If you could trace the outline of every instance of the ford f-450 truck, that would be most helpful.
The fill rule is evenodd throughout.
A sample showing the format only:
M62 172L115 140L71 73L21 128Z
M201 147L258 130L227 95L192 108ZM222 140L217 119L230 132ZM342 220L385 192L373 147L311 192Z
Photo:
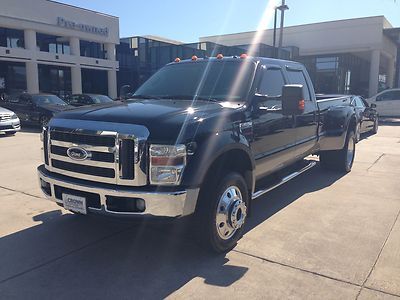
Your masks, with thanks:
M321 167L344 172L351 170L355 154L355 112L347 97L317 101L311 80L304 66L296 62L256 57L219 57L177 61L165 66L144 83L128 101L112 103L62 112L53 117L42 133L44 164L38 167L41 188L47 197L73 212L82 214L95 213L117 216L131 216L186 217L196 223L200 240L217 252L227 251L234 246L243 233L251 208L251 201L314 166L316 160L305 160L310 154L318 155Z

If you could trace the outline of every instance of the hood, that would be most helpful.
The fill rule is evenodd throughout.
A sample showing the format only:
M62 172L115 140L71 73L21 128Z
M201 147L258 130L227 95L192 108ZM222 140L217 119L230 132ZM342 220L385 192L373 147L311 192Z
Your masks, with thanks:
M124 102L116 102L100 105L83 107L69 111L62 112L57 115L57 118L64 119L72 119L120 123L142 125L148 128L150 132L150 139L167 141L172 139L176 139L177 135L181 133L183 126L188 134L194 134L193 130L197 131L199 124L203 124L211 119L220 118L229 115L243 107L243 103L217 103L208 101L174 100L151 100L136 100Z
M12 114L15 112L12 112L12 111L2 107L0 107L0 114Z
M73 109L74 107L70 105L65 105L47 104L38 104L38 108L39 107L48 111L56 113L66 110Z

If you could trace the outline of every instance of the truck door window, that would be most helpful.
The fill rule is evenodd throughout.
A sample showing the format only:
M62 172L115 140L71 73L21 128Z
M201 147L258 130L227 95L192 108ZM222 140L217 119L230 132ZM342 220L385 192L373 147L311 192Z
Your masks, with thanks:
M281 96L283 86L285 85L285 82L281 69L275 68L270 68L264 70L261 82L259 88L258 93L260 94L269 96L274 97L274 96L279 97Z
M308 86L307 81L302 70L297 70L289 69L287 73L288 75L289 80L291 84L299 84L303 85L304 93L304 100L311 100L311 96L310 91Z

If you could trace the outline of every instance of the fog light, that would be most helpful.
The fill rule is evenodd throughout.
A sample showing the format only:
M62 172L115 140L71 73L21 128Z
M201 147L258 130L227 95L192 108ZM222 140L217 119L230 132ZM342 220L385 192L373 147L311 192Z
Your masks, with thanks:
M137 199L136 202L136 206L138 210L142 212L145 211L146 207L145 206L145 201L142 199Z

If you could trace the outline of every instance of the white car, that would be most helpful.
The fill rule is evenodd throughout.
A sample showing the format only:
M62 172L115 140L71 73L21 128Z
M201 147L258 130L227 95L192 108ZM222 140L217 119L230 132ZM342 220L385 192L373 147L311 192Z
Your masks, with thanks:
M395 89L387 89L368 99L367 102L371 104L376 104L376 109L380 117L381 116L393 117L397 116L400 117L400 87Z
M16 133L16 132L20 130L20 120L17 115L13 112L9 110L2 107L0 107L0 133L3 132L7 135L12 135Z

